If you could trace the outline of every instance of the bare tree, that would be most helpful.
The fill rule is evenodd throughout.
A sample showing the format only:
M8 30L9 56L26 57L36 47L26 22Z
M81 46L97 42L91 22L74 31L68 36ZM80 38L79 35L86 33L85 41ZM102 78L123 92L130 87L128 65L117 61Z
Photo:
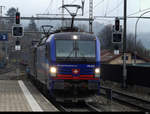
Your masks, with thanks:
M31 59L29 57L30 51L30 49L32 45L32 41L35 40L39 40L41 37L40 38L41 34L37 32L39 31L35 22L33 19L31 19L28 25L25 29L25 31L35 32L36 33L31 33L25 34L23 38L21 39L21 43L22 49L24 53L22 53L22 59L21 57L22 60L27 62L29 60L27 59ZM23 56L26 55L25 57Z
M138 55L145 57L149 56L150 52L149 50L145 48L141 41L142 40L138 40L136 43L136 50ZM127 51L134 52L135 50L135 39L133 34L131 33L127 35Z
M77 25L80 30L80 31L87 32L88 30L88 28L86 24L79 24Z
M6 16L11 17L15 17L16 11L17 13L17 9L13 7L9 8L6 14ZM15 20L13 19L9 19L7 23L9 24L7 24L8 26L9 29L15 22Z
M127 35L127 51L135 52L134 51L134 35L130 33L130 34Z
M113 49L114 51L114 47L117 45L112 44L112 25L107 25L101 30L103 31L99 32L98 37L100 38L101 46L102 49L111 49L109 50ZM138 40L136 44L136 48L137 54L144 57L149 56L150 56L150 51L145 48L142 43L141 40ZM127 47L127 51L134 53L135 46L135 42L134 35L131 33L127 35L127 42L126 40ZM122 50L123 45L121 44L119 45L117 46Z
M100 38L101 46L102 49L112 49L113 48L112 39L112 25L108 25L104 27L100 33L99 31L98 37Z

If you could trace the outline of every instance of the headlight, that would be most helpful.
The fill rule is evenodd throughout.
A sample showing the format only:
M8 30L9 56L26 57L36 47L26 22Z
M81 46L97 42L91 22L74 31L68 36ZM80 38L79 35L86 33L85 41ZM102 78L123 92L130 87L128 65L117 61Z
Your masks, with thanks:
M56 67L52 67L51 66L50 71L51 76L56 77L57 70Z
M95 77L98 78L100 77L100 71L101 73L100 68L96 68L95 71Z
M95 70L95 74L100 74L100 68L96 68Z
M77 34L76 36L75 34L73 37L74 40L77 40L78 38Z
M57 71L55 67L51 67L50 69L50 73L56 73Z

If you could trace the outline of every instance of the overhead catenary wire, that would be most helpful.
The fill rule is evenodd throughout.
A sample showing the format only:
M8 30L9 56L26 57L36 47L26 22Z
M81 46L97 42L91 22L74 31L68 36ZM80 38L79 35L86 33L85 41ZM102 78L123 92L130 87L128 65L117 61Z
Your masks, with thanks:
M106 16L109 14L113 13L115 11L119 8L120 8L123 3L123 1L122 0L120 1L118 0L119 3L115 5L117 6L111 9L110 8L110 3L109 5L110 1L110 0L105 1L107 0L99 0L97 1L96 2L96 3L93 8L94 9L95 9L99 6L104 4L103 3L107 2L106 3L105 5L106 5L104 13L105 17ZM140 10L136 12L132 12L134 13L127 15L130 16L135 15L143 12L144 11L149 10L150 8L144 9L142 11L141 6L142 5L139 5L139 9ZM47 12L48 8L50 8L53 2L53 0L50 0L50 2L46 10ZM72 4L76 2L78 2L78 0L72 0L68 2L72 2L70 3ZM87 12L89 11L87 11L83 14L86 14L84 16L88 14ZM142 0L140 0L140 3L139 4L141 3Z
M70 3L72 4L76 2L78 0L74 0Z
M139 11L141 11L141 0L140 0L139 5Z
M107 11L109 7L109 3L108 0L107 1L106 5L105 14L103 15L107 16Z
M49 13L49 8L52 6L53 2L53 0L50 0L49 4L46 10L44 11L47 12L48 11Z
M93 9L94 9L100 5L105 1L103 0L102 0L96 4Z
M141 13L145 11L150 10L150 8L146 8L146 9L141 10L128 15L129 16L135 15Z
M120 7L123 3L123 1L121 0L117 5L117 6L112 9L111 10L106 13L109 14L113 12Z
M105 1L103 0L102 0L99 2L95 5L94 4L93 10L103 3ZM85 14L88 14L88 11L86 11Z

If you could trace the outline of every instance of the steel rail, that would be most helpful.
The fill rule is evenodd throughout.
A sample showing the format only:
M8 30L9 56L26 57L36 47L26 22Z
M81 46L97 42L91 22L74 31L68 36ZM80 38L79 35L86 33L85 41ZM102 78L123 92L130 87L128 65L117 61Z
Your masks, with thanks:
M71 106L70 102L68 106L68 103L64 102L58 102L50 96L49 95L48 93L43 93L42 88L41 88L38 86L37 88L35 80L31 75L32 78L30 80L35 86L48 100L61 112L76 112L80 111L85 112L99 112L102 110L97 108L93 105L91 105L85 102L80 103L82 104L78 103L83 107L81 108L72 106L72 105L76 104L74 103L73 102ZM70 108L70 106L72 107L74 108Z
M80 103L75 105L74 103L64 104L60 103L62 104L58 104L61 106L59 106L61 111L62 109L63 113L64 111L67 112L76 112L80 111L85 112L101 112L101 109L99 109L93 105L88 103ZM80 109L79 107L80 105Z
M124 103L137 108L143 111L150 111L150 101L145 100L137 97L133 96L123 93L119 92L115 90L112 90L112 99L116 100L116 101ZM110 88L101 87L101 89L106 91L107 90ZM101 91L101 95L106 96L106 93L102 93Z

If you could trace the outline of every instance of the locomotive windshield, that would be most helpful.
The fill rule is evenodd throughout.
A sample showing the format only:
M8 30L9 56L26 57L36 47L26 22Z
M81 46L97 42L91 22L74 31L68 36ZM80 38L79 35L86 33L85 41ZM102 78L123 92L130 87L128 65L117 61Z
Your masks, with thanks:
M95 59L96 57L96 44L95 40L56 40L56 58L69 58L67 59L71 58L82 59L86 59L87 61L88 57L90 60L91 58Z

